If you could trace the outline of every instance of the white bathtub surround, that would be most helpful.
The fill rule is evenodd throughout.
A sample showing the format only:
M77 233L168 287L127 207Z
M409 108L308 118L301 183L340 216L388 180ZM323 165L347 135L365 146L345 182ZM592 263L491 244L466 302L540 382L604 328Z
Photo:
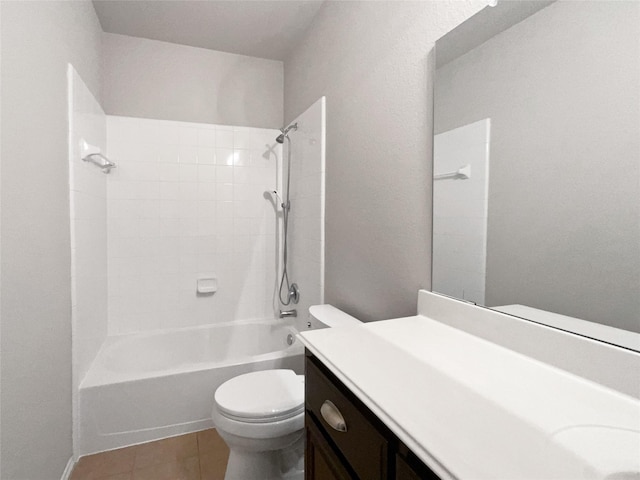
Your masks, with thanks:
M257 322L228 322L224 324L173 330L162 332L133 334L108 338L81 386L80 393L81 418L79 455L84 455L213 427L211 416L214 391L224 382L238 375L259 370L285 368L302 373L302 345L298 342L288 345L287 336L294 333L280 321L261 321Z
M640 399L560 368L552 362L544 362L448 325L447 311L466 322L490 328L485 315L514 322L504 314L467 304L464 316L448 302L464 303L421 290L417 316L370 323L338 329L319 330L301 333L302 342L342 381L429 467L442 479L465 478L485 479L576 478L601 479L635 477L640 471ZM598 343L571 334L528 322L531 331L520 330L530 345L539 330L567 340L562 355L587 358L593 363L605 362L611 370L616 365L602 352L615 349L630 360L618 364L619 368L631 367L634 378L638 379L640 354L604 344L591 350L592 356L584 356L580 343Z
M291 123L298 123L298 129L289 133L292 151L291 166L291 190L290 194L291 208L289 223L289 280L298 284L301 294L299 304L286 307L298 309L297 327L301 330L306 328L309 306L324 303L324 232L325 202L326 98L321 97ZM286 142L283 155L287 155L288 144ZM286 156L283 163L286 167Z
M279 131L274 130L108 116L108 154L119 165L108 180L109 210L109 335L186 327L255 318L273 318L271 302L276 268L274 259L276 222L272 204L264 193L277 189L277 174L281 159L281 146L274 141ZM217 291L211 295L197 294L197 281L203 278L217 278Z
M301 346L287 344L288 331L281 321L255 319L273 319L272 297L275 285L277 220L269 192L277 190L282 148L274 141L279 132L274 130L108 116L107 121L107 153L118 166L106 177L108 206L104 239L108 238L108 336L79 389L79 439L75 454L79 456L211 427L212 392L225 381L245 372L276 368L302 369Z
M104 302L103 336L109 333L89 372L84 369L79 392L76 457L210 427L213 391L229 378L251 371L286 367L300 372L302 365L300 345L287 346L287 331L282 321L260 320L273 318L273 294L276 286L278 217L269 191L281 190L282 145L276 143L277 130L262 129L108 116L106 120L106 154L118 166L107 175L87 163L102 182L102 224L86 231L102 238L85 246L102 245L100 253L105 263L103 283L108 274L108 302ZM299 276L304 300L297 306L304 321L309 304L321 302L323 297L324 161L324 98L301 115L299 131L292 161L292 268ZM99 139L87 138L90 143L102 147ZM94 288L85 281L82 288Z
M434 136L433 249L433 258L432 284L433 291L485 305L485 288L487 244L489 165L490 130L490 119L485 119ZM470 172L467 179L461 175L437 178L451 172L457 172L462 167L467 167L465 171Z
M72 352L72 395L74 426L74 444L77 444L78 404L78 388L107 335L107 197L106 175L95 165L82 161L82 142L87 142L106 153L106 116L98 103L73 67L68 65L69 108L69 172L71 235Z
M101 169L90 163L82 161L81 142L86 141L106 152L106 117L99 104L88 89L73 67L69 64L70 99L70 151L69 166L72 266L72 304L74 352L76 370L74 374L76 386L82 380L106 336L107 330L107 183L106 176Z

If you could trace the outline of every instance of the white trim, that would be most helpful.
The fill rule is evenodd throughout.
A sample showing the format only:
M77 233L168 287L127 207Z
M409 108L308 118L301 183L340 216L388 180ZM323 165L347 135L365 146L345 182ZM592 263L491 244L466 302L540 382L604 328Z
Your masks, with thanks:
M61 477L61 480L69 480L75 464L74 460L72 456L69 460Z

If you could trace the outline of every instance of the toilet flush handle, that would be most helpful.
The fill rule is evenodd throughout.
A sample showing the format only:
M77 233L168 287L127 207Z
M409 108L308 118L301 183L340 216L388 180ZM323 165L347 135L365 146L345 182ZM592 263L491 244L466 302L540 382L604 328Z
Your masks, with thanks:
M347 427L346 422L344 418L338 408L329 400L325 400L321 407L320 412L323 418L327 423L331 427L335 430L342 432L347 432Z

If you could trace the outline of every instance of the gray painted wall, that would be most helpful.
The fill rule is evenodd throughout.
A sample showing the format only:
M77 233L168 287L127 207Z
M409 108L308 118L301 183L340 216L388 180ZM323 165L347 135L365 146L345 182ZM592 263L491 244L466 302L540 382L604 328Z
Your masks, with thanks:
M640 6L637 2L578 2L564 1L555 3L437 71L436 109L438 133L490 116L491 120L490 184L487 265L487 305L498 305L518 303L640 332L640 96L640 43L638 37Z
M103 108L107 114L180 121L274 128L281 127L283 119L283 62L263 59L121 35L104 33L104 97Z
M487 2L325 2L305 37L285 62L285 120L290 121L323 95L327 97L326 212L326 257L325 300L365 321L415 314L417 289L430 287L432 103L430 74L433 70L431 52L436 39L484 6Z
M45 1L27 2L2 1L1 6L1 153L2 163L1 194L1 270L0 287L2 291L1 320L1 435L2 479L49 480L59 478L72 454L70 252L67 95L67 62L72 63L98 98L101 90L101 29L90 2Z

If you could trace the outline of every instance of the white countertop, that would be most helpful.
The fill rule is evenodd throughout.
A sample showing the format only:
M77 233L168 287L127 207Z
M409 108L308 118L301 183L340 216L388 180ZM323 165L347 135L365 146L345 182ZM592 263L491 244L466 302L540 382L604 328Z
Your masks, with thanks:
M638 400L466 333L424 316L419 316L306 332L299 335L301 341L427 465L443 479L604 479L608 477L620 480L636 478L640 469L640 404Z

